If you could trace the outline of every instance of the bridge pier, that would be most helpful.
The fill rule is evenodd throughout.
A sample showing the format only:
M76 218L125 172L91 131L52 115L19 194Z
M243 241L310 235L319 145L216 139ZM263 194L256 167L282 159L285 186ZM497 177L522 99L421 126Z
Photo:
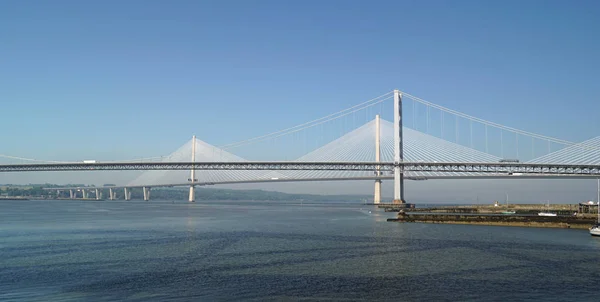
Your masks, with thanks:
M114 192L112 188L109 188L109 198L110 200L114 200L115 199Z
M72 189L69 190L70 198L70 199L74 199L74 193Z
M406 203L404 196L404 178L403 167L400 165L403 161L403 146L402 123L402 96L399 90L394 90L394 198L393 203L400 204Z
M375 122L375 160L376 162L380 162L380 115L376 115ZM378 205L381 201L381 183L382 183L381 179L376 179L375 181L374 194L374 203ZM380 166L379 168L378 166L375 172L376 176L381 176Z
M100 200L101 198L100 190L99 189L95 189L95 194L96 200Z
M150 187L143 187L143 195L144 201L149 201L150 199Z
M127 187L125 187L124 190L124 197L125 201L127 201L131 200L131 193Z
M191 202L195 202L195 189L194 182L196 181L195 176L195 168L193 164L192 167L190 174L190 178L189 180L191 183L189 191L189 197L188 201ZM196 136L194 135L192 139L192 163L196 162L195 161L196 147Z
M192 184L192 186L190 186L189 195L189 200L187 201L191 202L195 202L195 188Z
M381 187L382 181L381 179L377 179L376 181L375 179L374 196L374 202L375 204L379 204L381 201Z
M88 198L87 191L86 189L81 189L82 193L82 197L83 199L87 199Z

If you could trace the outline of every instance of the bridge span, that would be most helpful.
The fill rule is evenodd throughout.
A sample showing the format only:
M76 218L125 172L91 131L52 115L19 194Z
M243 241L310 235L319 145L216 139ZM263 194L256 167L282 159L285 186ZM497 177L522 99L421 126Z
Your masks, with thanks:
M378 181L385 180L393 180L394 176L372 176L370 177L348 177L326 178L288 178L266 179L243 180L211 182L199 182L191 184L190 182L182 183L158 184L134 185L91 187L74 186L45 188L42 189L50 191L56 190L58 194L61 191L70 191L70 198L74 198L77 191L81 191L83 198L87 198L88 191L95 191L95 199L101 199L102 190L109 190L109 199L113 200L116 199L116 192L113 190L124 189L125 200L131 200L131 189L136 188L143 188L144 200L150 200L150 191L152 188L165 187L176 187L203 186L236 184L269 183L300 182L325 181L341 181L374 180ZM420 181L450 179L597 179L599 176L587 175L544 174L485 174L481 175L453 176L444 176L436 175L424 177L418 176L406 176L405 180Z
M96 163L66 163L44 164L20 164L0 165L0 172L55 171L100 171L123 170L270 170L274 171L281 170L346 171L391 171L398 169L404 172L489 173L506 174L511 173L561 175L577 175L600 176L600 165L592 164L550 164L528 163L479 163L457 162L399 162L395 163L389 162L298 162L293 161L289 162L148 162L144 163L126 162Z
M496 174L492 175L479 175L457 176L442 176L436 175L424 177L418 176L413 177L407 176L403 179L414 181L439 180L458 179L550 179L597 179L599 176L587 175L572 175L550 174L541 175L537 174L519 174L515 175L503 174ZM371 180L393 180L394 176L382 176L378 177L374 176L372 177L346 177L324 178L289 178L267 179L242 180L228 181L204 182L197 182L192 184L195 186L208 186L215 185L238 184L265 183L300 182L325 181L348 181ZM56 187L42 188L45 190L67 190L90 189L112 189L135 188L177 187L182 186L191 186L190 182L180 183L154 184L131 185L95 187L83 186L76 186Z

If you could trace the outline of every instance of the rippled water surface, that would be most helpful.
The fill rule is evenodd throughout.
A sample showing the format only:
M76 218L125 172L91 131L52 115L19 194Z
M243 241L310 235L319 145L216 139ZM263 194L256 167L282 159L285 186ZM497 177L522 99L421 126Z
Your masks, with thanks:
M406 224L385 222L392 215L367 206L340 204L303 205L286 203L230 202L199 203L76 201L1 201L0 206L0 301L105 301L246 300L263 301L286 300L493 301L533 300L540 301L597 301L600 293L600 238L591 237L586 230L574 230L427 224Z

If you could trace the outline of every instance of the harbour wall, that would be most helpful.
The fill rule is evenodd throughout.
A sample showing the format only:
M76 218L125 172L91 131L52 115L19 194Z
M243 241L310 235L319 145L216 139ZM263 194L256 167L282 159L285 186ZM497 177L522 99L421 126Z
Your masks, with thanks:
M388 219L388 221L401 222L435 223L454 224L468 224L481 225L504 226L529 227L564 228L583 229L587 229L596 223L595 217L585 216L542 216L523 214L525 215L518 215L514 214L510 215L496 214L461 214L439 213L412 213L400 212L397 218Z

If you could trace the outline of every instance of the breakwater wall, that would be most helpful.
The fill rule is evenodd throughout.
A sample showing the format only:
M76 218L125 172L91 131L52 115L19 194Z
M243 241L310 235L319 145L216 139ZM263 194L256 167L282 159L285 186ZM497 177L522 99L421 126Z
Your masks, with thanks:
M478 214L461 214L439 213L410 213L400 212L397 218L388 219L388 221L401 222L437 223L452 224L468 224L483 225L506 226L529 227L569 228L580 229L587 229L593 225L596 221L594 217L570 216L548 216L526 215Z

